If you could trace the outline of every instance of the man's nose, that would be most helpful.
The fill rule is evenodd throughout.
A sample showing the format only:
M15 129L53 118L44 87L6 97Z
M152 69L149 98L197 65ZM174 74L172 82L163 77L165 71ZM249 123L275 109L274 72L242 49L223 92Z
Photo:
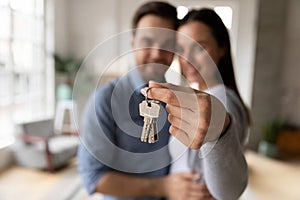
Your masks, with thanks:
M154 58L161 58L163 54L163 49L156 47L152 48L151 49L151 57Z

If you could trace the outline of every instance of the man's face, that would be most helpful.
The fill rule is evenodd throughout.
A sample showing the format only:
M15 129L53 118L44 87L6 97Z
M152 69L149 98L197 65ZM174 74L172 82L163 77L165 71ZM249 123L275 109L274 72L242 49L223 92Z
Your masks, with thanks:
M154 80L159 82L164 79L164 75L171 63L173 59L173 54L172 52L175 46L176 38L176 34L174 30L174 26L171 20L166 19L159 17L155 15L145 15L137 24L137 29L132 41L132 46L135 51L134 53L137 66L139 70L144 81L147 82L150 80Z

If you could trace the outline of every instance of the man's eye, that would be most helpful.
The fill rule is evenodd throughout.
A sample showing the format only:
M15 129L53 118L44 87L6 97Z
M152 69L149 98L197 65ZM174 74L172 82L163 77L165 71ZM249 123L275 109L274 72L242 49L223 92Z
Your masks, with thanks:
M139 43L141 47L150 47L154 44L153 43L152 39L148 38L143 38L139 41L141 42Z
M165 43L161 46L162 49L170 51L174 51L175 49L174 50L175 46L175 45L174 41L169 41Z

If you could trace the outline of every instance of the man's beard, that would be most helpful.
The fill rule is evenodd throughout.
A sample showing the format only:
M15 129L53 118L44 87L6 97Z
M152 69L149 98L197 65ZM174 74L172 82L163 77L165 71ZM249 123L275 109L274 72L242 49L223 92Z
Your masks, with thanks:
M150 80L152 80L158 82L165 82L165 74L168 68L167 66L159 64L148 64L147 66L143 66L146 68L142 69L143 72L142 72L144 80L147 82ZM152 69L149 69L150 68Z

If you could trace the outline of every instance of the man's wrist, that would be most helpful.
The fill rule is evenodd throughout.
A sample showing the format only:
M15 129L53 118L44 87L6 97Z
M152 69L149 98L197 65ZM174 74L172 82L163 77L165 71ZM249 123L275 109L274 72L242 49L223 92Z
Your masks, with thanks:
M150 190L154 191L153 192L152 195L155 197L165 197L167 196L166 189L166 177L162 177L158 178L151 178L150 181Z

